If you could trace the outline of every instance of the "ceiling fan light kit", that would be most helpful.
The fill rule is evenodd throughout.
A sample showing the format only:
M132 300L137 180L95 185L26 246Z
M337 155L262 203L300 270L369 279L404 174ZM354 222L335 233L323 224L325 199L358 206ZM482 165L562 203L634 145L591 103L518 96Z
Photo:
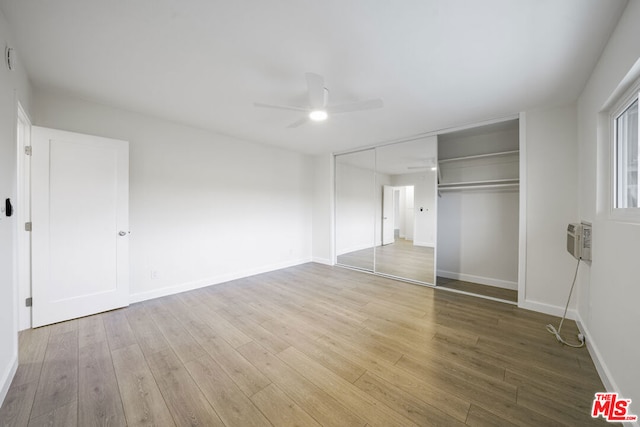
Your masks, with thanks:
M314 121L323 121L327 119L328 117L328 113L324 110L314 110L309 113L309 118Z
M280 105L254 102L255 107L286 110L306 113L306 116L301 118L287 127L294 128L311 121L324 121L332 114L343 113L366 110L381 108L384 104L381 98L334 105L329 105L328 101L329 95L329 91L324 85L324 78L318 74L312 73L306 73L308 103L307 107Z

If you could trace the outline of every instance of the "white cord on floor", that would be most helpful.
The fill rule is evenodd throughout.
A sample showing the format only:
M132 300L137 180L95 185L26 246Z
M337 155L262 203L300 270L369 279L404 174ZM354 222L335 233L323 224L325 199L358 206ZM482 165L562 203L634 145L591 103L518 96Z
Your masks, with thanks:
M578 261L567 301L565 308L564 313L557 330L551 323L546 326L547 331L555 335L557 341L568 346L575 348L579 348L584 346L585 344L584 336L579 332L578 337L580 344L573 344L566 341L561 337L560 332L567 313L568 307L571 297L576 281L579 267L581 259L578 259Z

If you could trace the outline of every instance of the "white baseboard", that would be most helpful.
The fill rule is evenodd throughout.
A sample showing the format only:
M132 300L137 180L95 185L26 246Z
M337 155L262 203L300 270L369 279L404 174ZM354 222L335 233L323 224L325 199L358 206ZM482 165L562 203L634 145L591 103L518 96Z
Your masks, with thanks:
M578 312L576 316L576 321L579 331L584 335L587 348L601 380L606 390L601 391L614 392L621 392L617 385L599 350L597 345ZM640 423L637 422L626 424L627 425L635 427L640 427ZM637 405L635 405L633 414L638 415Z
M419 241L415 241L413 242L414 246L429 247L435 247L435 243L434 242L430 242L424 241L426 242Z
M459 280L464 281L497 287L507 289L513 290L517 290L518 286L517 282L508 281L500 279L490 278L455 272L446 271L442 270L437 270L437 276L443 277L455 280Z
M312 262L326 265L331 266L332 266L335 264L329 259L317 257L313 257L312 260Z
M542 303L528 300L518 301L518 307L558 317L562 317L564 311L564 307L549 305L551 304ZM567 318L572 320L576 320L577 313L574 308L567 311Z
M605 364L600 352L589 331L579 315L579 313L575 319L579 330L584 335L587 347L601 380L606 389L607 392L614 392L619 391L606 364Z
M18 358L16 354L13 360L8 369L4 374L0 381L1 386L0 391L0 408L3 404L5 399L18 367Z
M130 294L130 303L135 303L170 295L205 287L252 276L302 264L312 262L311 257L302 259L273 264L253 269L236 272L199 280L195 281L178 284L148 291Z

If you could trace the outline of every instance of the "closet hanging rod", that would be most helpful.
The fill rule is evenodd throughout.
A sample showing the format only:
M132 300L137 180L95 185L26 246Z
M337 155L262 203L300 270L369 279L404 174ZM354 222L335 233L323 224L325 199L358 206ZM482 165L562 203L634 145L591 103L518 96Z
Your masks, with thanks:
M519 178L511 178L509 179L486 180L468 181L459 182L445 183L440 182L439 187L462 186L488 185L497 184L515 184L519 183Z
M438 191L464 190L475 189L486 189L499 188L518 187L520 183L506 183L502 184L493 184L467 185L463 184L455 186L450 186L438 187Z
M493 153L484 154L467 156L452 158L445 159L441 159L437 162L442 163L454 162L456 161L476 159L482 158L493 157L505 156L519 153L519 150L512 150L514 151L509 151Z

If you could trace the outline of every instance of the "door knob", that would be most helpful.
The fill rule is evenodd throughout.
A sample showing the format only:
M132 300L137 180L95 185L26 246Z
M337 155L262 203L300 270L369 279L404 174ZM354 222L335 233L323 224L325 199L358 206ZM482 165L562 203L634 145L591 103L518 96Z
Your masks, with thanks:
M119 231L119 236L126 236L127 234L127 232L123 231Z

